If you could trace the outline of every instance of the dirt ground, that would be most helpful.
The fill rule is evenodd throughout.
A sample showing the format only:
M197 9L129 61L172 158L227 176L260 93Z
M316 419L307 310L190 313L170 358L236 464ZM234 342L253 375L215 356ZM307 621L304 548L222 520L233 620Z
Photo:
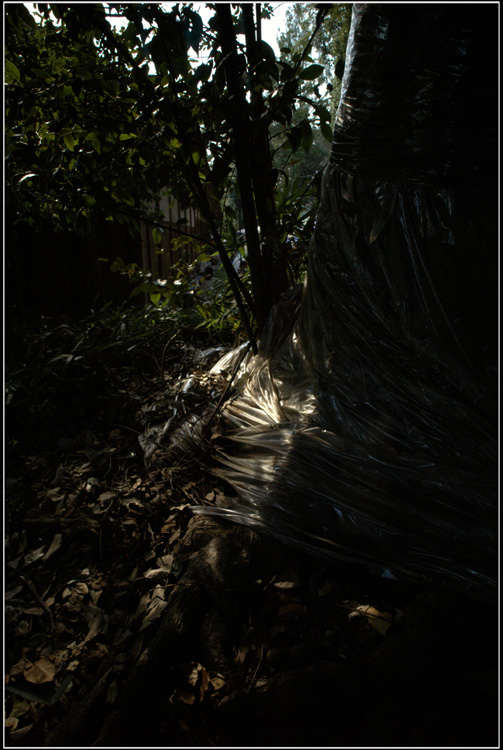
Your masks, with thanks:
M214 451L222 432L217 407L228 394L225 380L207 373L224 348L186 335L171 342L153 364L83 372L76 361L74 375L48 374L36 397L14 398L7 412L7 431L12 437L6 470L5 667L6 726L5 746L234 747L272 746L331 747L382 746L497 747L499 739L498 607L450 593L374 577L363 569L313 558L247 528L193 514L191 507L225 503L231 490L213 475ZM188 416L212 415L199 448L172 450L169 439Z

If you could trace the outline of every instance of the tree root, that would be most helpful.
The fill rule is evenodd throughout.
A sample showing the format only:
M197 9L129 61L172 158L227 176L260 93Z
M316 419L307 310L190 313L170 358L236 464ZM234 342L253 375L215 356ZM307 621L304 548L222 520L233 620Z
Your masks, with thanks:
M402 628L361 660L350 663L329 661L316 663L307 667L277 674L264 685L248 694L236 693L224 699L218 708L218 725L222 728L218 744L235 743L237 737L242 736L245 747L266 742L275 746L397 746L459 743L460 735L468 738L473 731L472 744L497 742L497 669L493 673L492 699L476 700L474 694L462 696L457 692L453 670L460 667L464 637L453 635L453 624L466 603L457 596L434 590L416 597L404 612ZM474 702L480 714L487 716L487 722L473 720ZM430 717L431 726L424 727L425 717ZM459 722L465 722L466 729L460 728ZM484 725L484 737L478 734ZM461 709L464 701L467 713Z
M172 593L156 634L139 659L113 711L95 731L90 746L185 746L207 744L238 746L331 746L433 744L459 744L461 734L476 745L491 743L497 730L497 670L489 677L496 680L485 697L466 691L467 681L457 680L463 649L480 647L480 628L473 626L479 616L476 605L467 606L462 597L429 590L415 597L403 612L403 617L377 646L361 657L347 662L331 657L289 671L277 672L256 684L254 678L245 685L235 682L235 690L219 701L216 694L203 710L190 714L197 725L189 731L173 699L184 665L198 663L208 670L231 676L237 671L232 651L235 633L251 611L258 576L270 581L286 558L284 549L246 528L202 517L192 519L176 553L184 571ZM63 747L82 744L82 724L103 698L107 675L103 677L93 691L48 738L46 744ZM470 718L473 705L482 717L470 735ZM488 726L484 737L474 736L482 725ZM318 643L317 659L324 650Z
M92 746L139 744L145 746L156 741L153 737L147 742L146 728L162 710L165 731L174 743L186 744L186 736L180 732L177 719L166 698L172 694L178 682L180 664L199 661L218 671L227 671L230 666L230 658L225 646L229 639L229 631L240 619L249 602L251 579L257 572L257 551L264 545L254 532L246 528L198 517L192 520L177 553L186 569L170 595L167 609L155 636L138 661L115 711L107 718ZM259 552L262 562L267 559Z

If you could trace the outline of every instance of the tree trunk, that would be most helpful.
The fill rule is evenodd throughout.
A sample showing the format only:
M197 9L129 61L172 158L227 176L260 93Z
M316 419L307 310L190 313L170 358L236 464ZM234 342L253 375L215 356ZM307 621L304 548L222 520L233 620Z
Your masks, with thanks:
M219 24L220 42L223 55L223 64L230 96L228 101L229 117L233 131L237 177L243 213L248 251L248 259L251 275L256 321L260 331L263 327L272 303L271 295L268 293L264 260L261 250L257 223L257 216L254 196L251 163L258 155L256 148L249 148L252 142L249 109L240 79L241 62L237 50L236 38L229 4L218 4L216 8Z

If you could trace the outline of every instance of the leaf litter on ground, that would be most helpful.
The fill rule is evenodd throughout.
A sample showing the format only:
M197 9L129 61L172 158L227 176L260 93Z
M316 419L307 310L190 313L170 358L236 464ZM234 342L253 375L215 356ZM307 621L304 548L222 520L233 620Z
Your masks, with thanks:
M7 538L7 639L6 682L10 690L7 706L7 727L21 738L37 737L58 720L53 710L54 695L70 710L111 669L105 700L111 705L116 701L136 661L156 632L156 628L169 603L170 587L176 585L181 571L175 550L186 530L192 504L224 504L228 490L221 487L201 458L195 460L190 450L173 450L173 435L185 446L184 420L201 415L209 404L214 407L226 387L226 378L209 376L208 371L222 350L208 352L206 345L175 346L163 353L164 372L151 360L150 371L142 358L131 367L131 356L120 364L101 363L107 375L83 400L70 383L67 403L63 392L46 426L38 402L29 406L41 412L29 441L21 440L8 466L16 504L11 507ZM351 653L350 634L345 634L345 615L337 609L343 597L336 581L324 579L317 570L304 572L293 554L291 563L279 570L270 582L258 580L259 604L246 629L235 636L233 674L214 671L197 661L188 663L171 700L192 709L227 695L238 686L265 686L277 668L264 657L265 650L284 649L287 666L304 645L313 643L329 658L347 658ZM373 621L382 621L381 632L391 624L381 611L358 611L375 628ZM52 365L63 379L72 363L60 358ZM206 438L215 441L222 432L216 420ZM21 575L28 571L41 601L37 599ZM55 690L48 696L36 695L33 689L51 685ZM75 398L78 408L64 409Z
M45 420L35 387L31 403L14 403L20 411L29 409L40 413L30 444L21 436L9 467L11 497L23 490L21 501L12 507L7 542L8 647L5 677L11 691L29 692L28 684L41 685L58 680L58 674L71 673L80 684L80 695L87 681L90 690L95 679L89 669L93 646L103 647L117 667L116 686L120 685L120 673L128 659L131 663L167 605L165 586L158 583L159 577L170 578L173 560L170 546L180 535L179 523L186 523L184 513L190 504L201 502L213 486L201 471L194 481L194 466L163 465L162 460L146 470L138 438L146 433L153 417L164 426L176 408L175 426L191 410L196 412L201 401L208 402L208 389L219 386L201 369L202 353L208 346L182 346L176 355L164 351L166 368L157 379L143 378L129 369L109 368L109 398L101 391L93 401L94 415L85 403L86 417L92 424L73 428L64 407L64 392L55 397L56 414ZM15 698L7 705L7 727L18 732L32 702ZM28 569L38 591L48 587L52 594L39 603L19 575ZM75 359L52 355L51 367L64 375ZM55 635L58 640L58 665L51 654L41 652ZM42 707L38 722L48 720L47 699L39 696ZM38 724L28 717L23 728L26 734L36 731ZM170 515L170 539L159 533ZM126 657L120 649L126 640L134 642ZM195 372L191 382L181 376L181 370ZM56 633L51 635L48 619L54 619ZM47 433L47 425L54 426L54 433ZM51 378L48 369L40 378ZM157 565L152 568L151 554ZM73 415L76 424L81 415Z

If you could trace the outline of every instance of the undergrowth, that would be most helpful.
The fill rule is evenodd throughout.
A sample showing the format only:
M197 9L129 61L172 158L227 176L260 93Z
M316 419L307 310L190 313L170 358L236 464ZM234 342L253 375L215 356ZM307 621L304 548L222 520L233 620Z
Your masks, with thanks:
M128 409L123 405L135 395L131 393L131 383L137 380L162 382L162 372L169 367L173 354L183 346L210 347L219 343L233 344L232 333L221 327L217 332L199 326L201 318L193 309L169 309L153 305L141 307L124 304L117 306L107 305L80 320L67 318L42 318L35 324L20 320L9 320L9 340L6 349L5 405L7 444L8 453L15 450L21 440L26 448L31 436L40 435L42 423L47 438L53 429L59 433L64 429L84 422L89 427L97 417L105 415L111 420L128 417L114 408L121 401L121 412Z

